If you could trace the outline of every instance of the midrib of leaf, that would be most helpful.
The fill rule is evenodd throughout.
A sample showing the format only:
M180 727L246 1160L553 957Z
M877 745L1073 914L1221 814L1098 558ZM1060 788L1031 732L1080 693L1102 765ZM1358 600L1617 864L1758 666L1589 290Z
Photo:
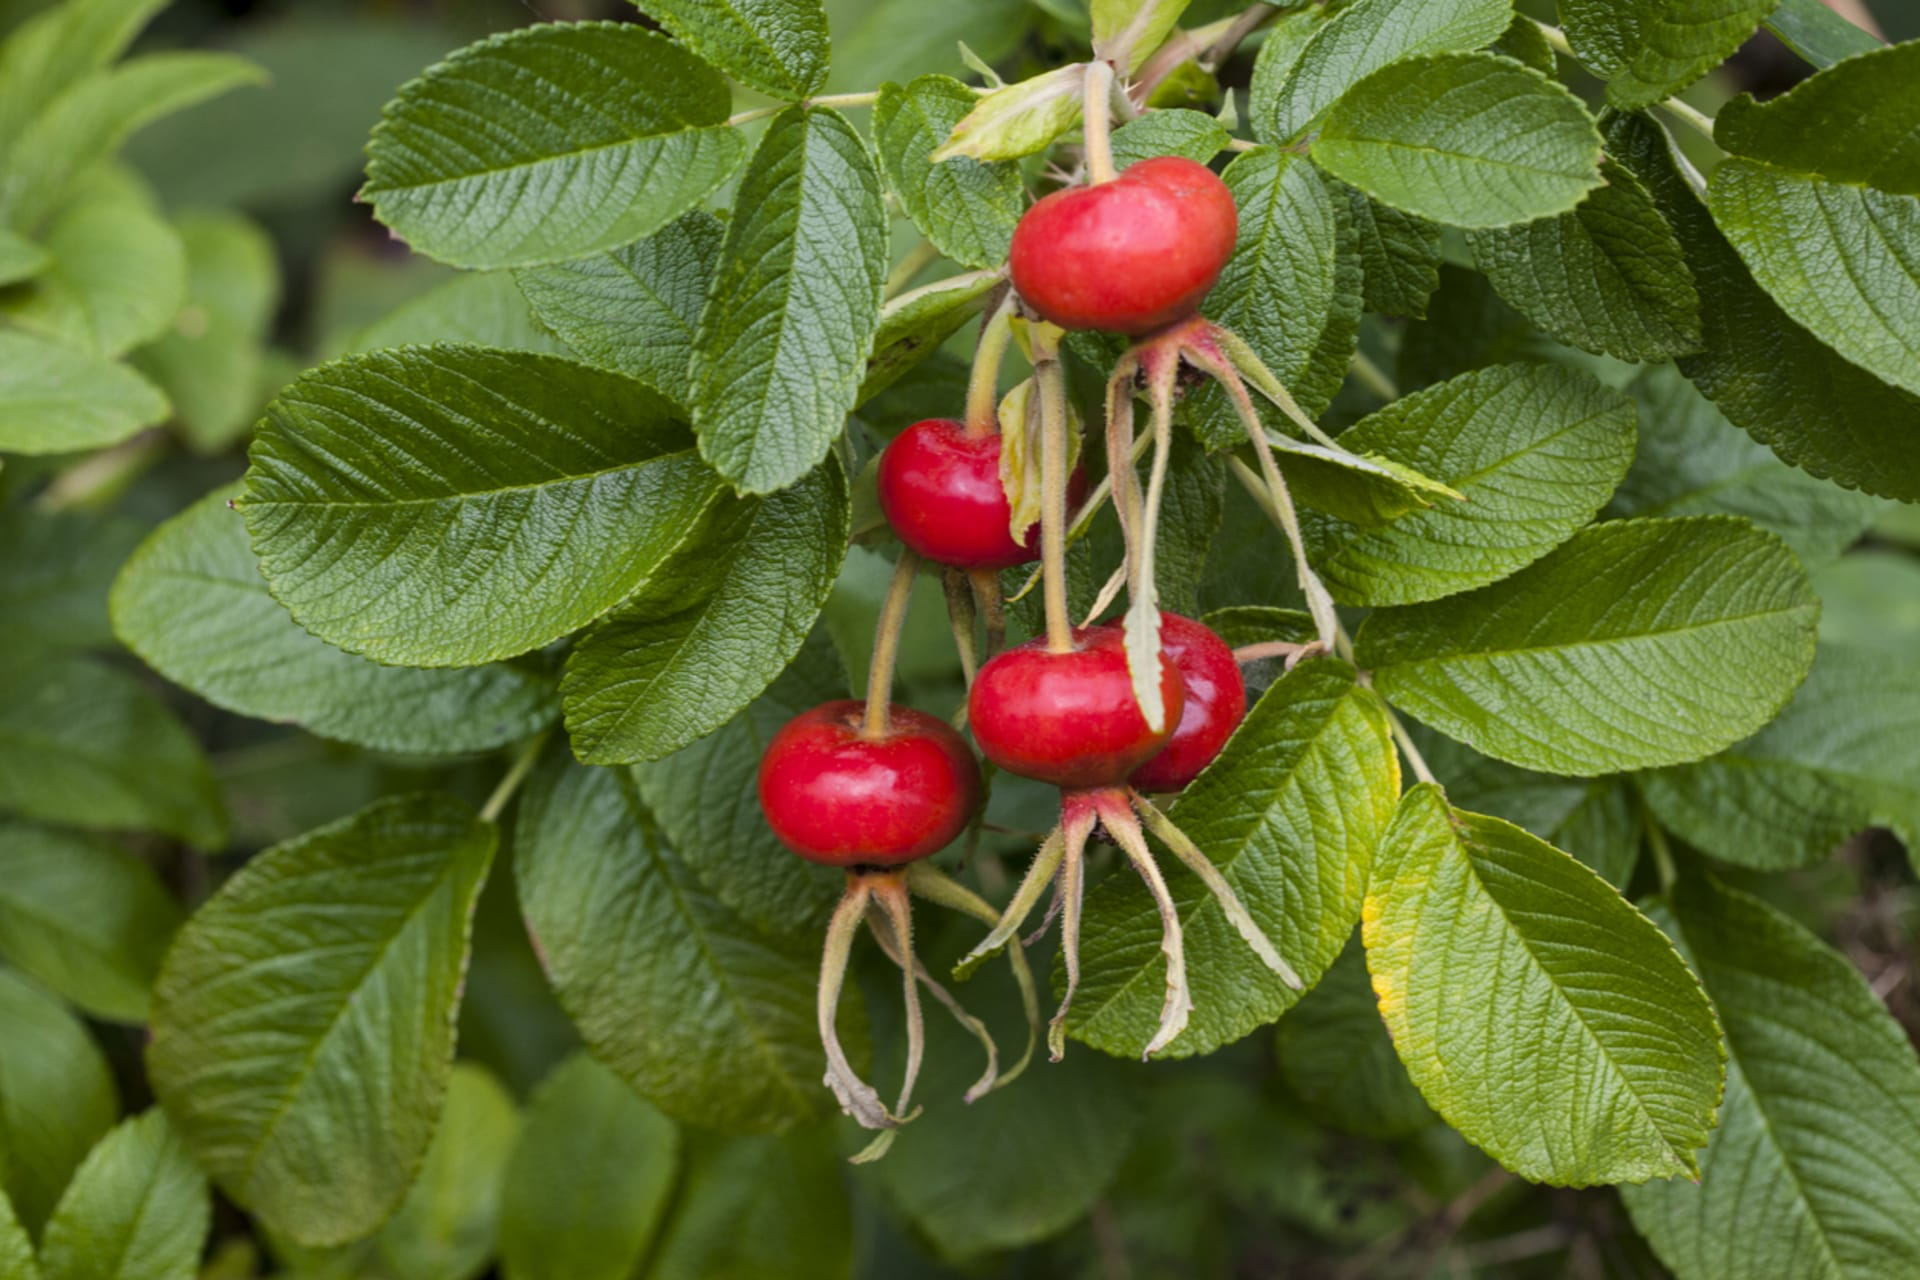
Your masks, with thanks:
M473 169L421 181L378 186L370 182L362 189L367 194L407 192L470 182L477 179L510 174L592 156L602 152L628 149L639 143L731 128L723 123L708 125L688 125L655 133L634 134L622 139L490 168ZM417 123L413 126L424 132L436 132L429 126ZM444 104L434 104L445 110Z
M380 944L378 952L349 986L325 1025L301 1054L299 1068L265 1126L261 1138L251 1146L244 1169L244 1181L251 1186L258 1162L311 1077L321 1048L331 1037L354 1002L353 998L372 974L382 968L400 939L411 931L430 905L437 903L453 882L459 866L456 856L448 856L445 868L432 887L408 913L399 926ZM463 911L460 938L462 980L455 988L464 985L465 957L471 925Z
M1709 619L1661 629L1640 631L1626 636L1592 638L1558 645L1542 645L1526 648L1456 650L1410 661L1383 664L1385 669L1405 669L1462 662L1488 661L1501 658L1537 656L1543 654L1572 654L1634 645L1652 640L1809 610L1817 610L1817 605L1800 604L1780 609Z
M1337 143L1362 143L1392 149L1467 161L1476 164L1486 164L1517 171L1564 179L1571 178L1569 174L1561 170L1536 167L1487 155L1460 151L1450 151L1430 144L1386 139L1356 134L1340 134L1330 140Z
M537 492L570 487L664 462L697 457L696 449L689 448L656 455L636 461L623 462L597 470L557 476L533 482L413 498L401 497L378 500L263 498L251 496L238 499L238 505L302 508L365 508L384 509L394 507L432 506L447 504L458 505L519 492Z
M748 38L749 42L770 55L771 61L784 75L788 74L785 62L777 48L759 34L749 21L740 15L737 5L728 0L699 0L704 4L718 6Z

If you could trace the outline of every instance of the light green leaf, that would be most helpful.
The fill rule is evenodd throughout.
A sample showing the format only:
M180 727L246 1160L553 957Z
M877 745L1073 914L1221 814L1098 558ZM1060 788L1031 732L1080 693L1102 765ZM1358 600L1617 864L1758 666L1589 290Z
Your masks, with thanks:
M1315 988L1279 1024L1275 1045L1281 1076L1318 1121L1350 1133L1382 1138L1402 1137L1434 1124L1437 1119L1399 1061L1375 1000L1357 933Z
M181 240L153 206L142 184L129 174L103 171L79 185L50 221L41 239L53 261L27 288L0 299L0 312L20 327L60 343L111 358L161 334L186 299L187 263Z
M845 879L792 856L771 832L759 804L755 778L766 743L793 717L824 702L847 696L846 672L824 630L817 629L771 686L723 727L667 757L631 770L638 792L681 859L707 889L755 928L771 934L817 937Z
M0 968L0 1025L8 1030L0 1039L0 1194L10 1200L20 1223L30 1232L39 1232L73 1173L96 1142L114 1125L120 1105L106 1060L80 1020L38 986Z
M1347 664L1326 658L1303 663L1264 693L1216 761L1173 806L1172 818L1218 868L1287 962L1311 985L1338 956L1357 919L1368 870L1399 793L1399 773L1383 709ZM1073 1036L1116 1056L1137 1057L1155 1033L1164 986L1159 916L1143 884L1130 873L1103 879L1088 895L1082 947L1083 978L1068 1024ZM1174 1057L1208 1053L1281 1016L1300 999L1248 949L1201 882L1169 861L1167 877L1182 921L1195 1008L1187 1029L1165 1052Z
M0 956L95 1016L136 1024L146 1021L150 987L183 913L150 866L105 842L52 829L0 821Z
M212 1221L207 1181L159 1107L122 1123L96 1146L76 1172L46 1228L41 1253L44 1280L195 1280Z
M1435 54L1396 63L1364 79L1334 105L1310 151L1315 161L1333 175L1390 206L1439 222L1470 229L1509 226L1567 212L1600 184L1600 134L1578 99L1556 82L1518 63L1491 54Z
M1670 365L1644 372L1631 389L1640 406L1641 430L1635 463L1608 511L1615 516L1740 515L1779 535L1811 571L1829 563L1860 538L1886 503L1792 469L1734 426Z
M984 271L955 277L890 301L882 310L872 352L855 402L861 407L937 352L941 344L984 308L989 297L1004 283L998 275Z
M711 1277L781 1276L781 1280L845 1280L854 1267L853 1223L839 1161L828 1140L830 1131L819 1127L782 1138L692 1136L672 1218L666 1223L643 1280L707 1280Z
M576 1054L555 1068L535 1093L507 1167L501 1199L500 1242L506 1280L632 1280L658 1230L678 1170L680 1137L676 1126L603 1065L584 1054Z
M819 91L826 81L830 56L828 20L821 0L634 0L637 6L660 22L680 43L736 81L783 100L796 101Z
M618 773L570 764L561 752L550 752L519 803L516 874L522 910L550 981L591 1050L664 1112L689 1122L728 1131L773 1131L828 1112L832 1095L818 1083L822 1057L815 1023L813 946L760 934L705 890L653 827Z
M164 52L145 55L113 68L90 73L61 94L22 131L0 175L0 221L16 230L30 230L60 202L72 178L111 156L132 133L158 119L239 87L261 83L264 75L248 61L224 53Z
M424 754L481 751L519 739L551 722L556 713L554 681L538 668L503 665L435 671L383 666L335 648L300 628L267 590L240 516L228 508L238 485L217 490L157 529L127 563L113 589L112 608L118 638L167 678L234 713L301 726L314 733L378 750Z
M1187 8L1189 0L1089 0L1093 47L1096 57L1112 63L1121 75L1129 75L1136 71L1165 40Z
M249 861L191 918L172 947L156 987L147 1066L154 1088L193 1154L228 1195L276 1231L306 1245L338 1245L368 1235L393 1213L421 1165L440 1115L453 1058L454 1022L466 965L473 907L493 856L496 834L451 797L424 794L383 799L357 814L276 847Z
M1695 965L1724 1027L1729 1058L1721 1119L1701 1159L1699 1184L1671 1183L1622 1189L1633 1222L1680 1280L1789 1276L1818 1280L1897 1280L1920 1266L1920 1064L1905 1033L1848 960L1780 912L1707 877L1686 878L1660 917Z
M1659 930L1589 869L1509 822L1451 809L1440 787L1424 784L1409 791L1383 841L1366 903L1364 938L1378 1004L1402 1060L1428 1102L1458 1131L1516 1173L1537 1181L1576 1186L1694 1175L1721 1096L1723 1054L1713 1013L1697 981Z
M727 500L715 505L677 553L657 570L640 592L582 637L568 657L562 691L567 727L576 757L589 764L614 764L659 759L718 729L760 694L797 654L831 591L847 548L851 513L844 471L832 456L796 486L765 498Z
M225 820L211 773L197 743L161 702L129 674L90 659L74 656L0 665L0 807L39 820L96 829L151 829L174 835L208 851L221 847L225 837Z
M10 1201L4 1191L0 1191L0 1280L43 1280L35 1259L32 1240L16 1217Z
M1344 381L1356 343L1364 289L1360 251L1344 195L1299 156L1264 147L1235 158L1222 175L1240 210L1236 248L1205 304L1208 317L1243 338L1310 416L1323 412ZM1186 410L1204 442L1215 449L1244 441L1244 429L1223 392L1209 385L1189 396Z
M889 186L918 228L946 257L975 268L996 267L1006 261L1012 234L1028 200L1018 167L1008 164L988 164L963 155L935 164L929 158L973 107L977 96L965 85L946 76L928 75L917 78L904 88L890 83L881 87L873 118L874 137Z
M694 336L724 235L724 225L710 212L695 209L648 237L624 247L577 261L519 271L514 275L536 318L586 361L640 379L677 405L686 405Z
M485 1271L496 1250L505 1173L520 1125L513 1098L490 1073L472 1063L456 1063L448 1082L445 1106L422 1168L405 1200L377 1237L376 1253L393 1276L414 1280L472 1280Z
M1606 82L1606 98L1613 106L1628 110L1646 107L1676 94L1738 51L1777 4L1778 0L1559 0L1559 10L1567 37L1581 61Z
M460 50L401 89L368 142L368 181L362 192L380 218L419 252L454 265L481 268L537 265L576 258L646 237L696 205L731 175L745 152L740 133L726 124L731 95L718 72L664 36L630 25L586 22L538 25L500 34Z
M976 59L1002 59L1019 47L1040 15L1027 0L971 0L965 5L929 5L919 0L831 0L830 11L834 35L834 61L828 87L835 91L861 91L889 80L903 82L921 73L936 72L959 75L972 69L960 46L965 41Z
M1586 351L1632 362L1662 360L1700 348L1699 301L1680 244L1642 184L1621 165L1609 163L1602 168L1607 181L1570 213L1506 229L1474 232L1467 237L1475 263L1502 297L1550 336Z
M116 515L99 515L74 512L49 512L17 505L0 511L0 648L18 660L30 649L78 649L110 644L113 635L106 611L106 594L119 567L138 542L143 530L141 522Z
M517 273L498 271L461 274L409 301L358 333L349 350L363 352L413 345L456 343L566 356L574 353L537 319L517 282Z
M1350 218L1354 226L1363 265L1365 311L1424 319L1428 300L1439 287L1439 272L1442 262L1441 227L1375 201L1356 188L1346 187Z
M1644 118L1620 116L1609 125L1609 154L1643 179L1680 237L1702 298L1702 353L1680 358L1679 367L1733 422L1794 466L1847 486L1887 497L1920 499L1920 454L1911 445L1920 435L1920 396L1890 386L1844 359L1791 319L1754 281L1677 167L1666 134Z
M1920 679L1909 660L1856 645L1824 643L1807 680L1785 711L1759 734L1705 761L1642 775L1640 788L1662 823L1700 849L1730 862L1771 871L1801 866L1823 858L1848 837L1872 825L1888 826L1911 848L1920 847Z
M0 286L9 285L30 279L46 269L52 263L52 256L44 247L0 227Z
M1081 121L1086 64L1072 64L1040 73L1029 79L1000 87L980 98L969 113L953 129L945 142L928 157L936 165L959 156L985 162L1017 160L1043 150Z
M22 24L0 44L0 150L11 146L34 115L82 76L105 67L119 58L165 0L70 0L50 7Z
M279 266L272 240L258 225L236 213L203 211L183 214L176 225L187 256L187 305L173 319L170 331L134 355L134 362L172 399L179 425L193 445L204 452L224 448L250 427L263 398L263 348L279 299Z
M169 409L164 395L137 374L104 358L23 333L0 329L0 452L27 454L77 453L114 444L165 419Z
M743 181L694 343L691 400L701 454L741 493L769 493L792 485L819 464L844 427L871 354L887 266L887 221L877 170L865 143L842 116L832 111L793 108L772 120Z
M1551 365L1503 365L1462 375L1394 402L1343 434L1341 444L1360 453L1391 456L1456 490L1464 498L1414 510L1385 523L1363 526L1312 515L1306 525L1309 554L1337 601L1374 607L1434 600L1499 581L1557 547L1594 516L1619 484L1634 457L1635 421L1632 403L1584 374Z
M1199 111L1177 108L1157 109L1114 131L1111 141L1115 166L1122 170L1139 161L1160 156L1179 155L1205 165L1231 144L1232 136L1217 117Z
M699 462L671 406L637 381L556 358L467 346L439 346L351 356L306 374L270 405L252 449L247 494L239 502L270 588L303 627L338 647L392 664L473 666L540 647L587 624L633 594L686 536L721 490L718 478Z
M1355 639L1358 658L1389 702L1486 755L1545 772L1581 777L1701 759L1748 735L1778 714L1811 665L1818 606L1804 572L1783 543L1741 521L1720 517L1611 522L1587 528L1548 556L1504 581L1465 596L1371 614Z
M1841 16L1821 0L1783 0L1765 21L1766 27L1795 52L1817 67L1831 66L1842 59L1883 47L1880 40Z
M1262 141L1283 142L1294 140L1331 109L1354 86L1381 69L1417 55L1481 48L1499 39L1513 20L1512 0L1358 0L1318 27L1290 70L1271 115L1257 111L1251 120Z

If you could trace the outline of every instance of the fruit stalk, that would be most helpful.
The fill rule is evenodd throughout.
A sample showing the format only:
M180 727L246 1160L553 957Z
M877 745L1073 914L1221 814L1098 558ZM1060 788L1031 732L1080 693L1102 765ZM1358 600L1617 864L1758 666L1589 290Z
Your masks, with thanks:
M1114 180L1118 175L1112 158L1111 141L1111 117L1114 76L1113 67L1104 61L1096 60L1087 65L1084 87L1083 112L1083 133L1088 185L1098 185Z
M976 348L969 381L965 413L965 429L968 437L975 439L998 433L999 378L1004 359L1012 338L1011 320L1015 303L1012 291L1008 290L999 305L984 323Z
M919 556L909 548L903 548L880 613L869 671L861 737L873 742L886 738L890 731L890 697L901 632L917 574Z
M1068 413L1064 373L1058 356L1057 337L1040 328L1034 335L1034 378L1041 397L1042 423L1042 564L1047 642L1051 652L1064 654L1074 649L1067 600L1066 563L1066 511L1068 476Z

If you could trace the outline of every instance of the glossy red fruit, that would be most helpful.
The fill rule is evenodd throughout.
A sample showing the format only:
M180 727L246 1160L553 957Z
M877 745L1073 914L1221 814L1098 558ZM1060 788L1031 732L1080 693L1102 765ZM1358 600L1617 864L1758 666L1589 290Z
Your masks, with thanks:
M1042 638L1000 653L979 670L969 697L969 724L984 754L1007 771L1072 790L1116 785L1163 748L1183 713L1184 691L1179 674L1171 662L1162 669L1162 690L1169 728L1156 734L1149 728L1134 698L1120 628L1098 625L1075 632L1076 649L1067 653L1051 653Z
M772 830L791 850L809 861L836 867L902 865L928 856L947 845L963 831L980 801L979 767L962 737L949 724L920 711L896 706L891 709L892 732L881 740L860 737L864 702L845 700L824 704L795 717L775 735L763 754L758 777L759 799Z
M1244 718L1247 705L1245 687L1232 649L1211 629L1198 621L1162 612L1162 652L1181 677L1185 692L1184 711L1165 749L1130 774L1130 781L1141 791L1170 792L1182 790L1209 765Z
M969 436L963 422L932 418L915 424L896 437L882 454L877 476L879 502L887 520L901 541L931 562L966 569L1002 569L1032 562L1039 558L1040 530L1037 523L1030 527L1023 542L1015 542L1010 533L1011 511L1000 476L1001 438L997 433ZM1068 506L1071 512L1085 498L1085 471L1075 468L1069 480Z
M1034 311L1060 327L1142 335L1168 326L1195 313L1234 250L1238 218L1229 188L1206 166L1181 157L1157 157L1131 165L1116 179L1096 186L1067 188L1046 196L1026 212L1013 235L1010 264L1014 288Z

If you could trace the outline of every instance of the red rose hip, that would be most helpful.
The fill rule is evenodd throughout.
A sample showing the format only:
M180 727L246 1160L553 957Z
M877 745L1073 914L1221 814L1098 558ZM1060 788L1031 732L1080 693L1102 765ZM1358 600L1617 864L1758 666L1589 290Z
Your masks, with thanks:
M1195 313L1235 249L1238 216L1229 189L1208 167L1183 157L1159 157L1134 163L1112 182L1058 190L1039 201L1023 215L1012 239L1010 266L1014 285L1021 298L1043 318L1070 330L1091 329L1138 336L1164 328Z
M1162 749L1182 715L1185 691L1173 663L1163 665L1161 686L1169 728L1156 734L1148 725L1133 694L1121 629L1107 625L1075 631L1075 650L1054 654L1042 638L1003 652L980 668L969 696L969 723L984 755L1009 772L1072 789L1114 786Z
M1009 533L1012 514L1000 476L1001 436L991 433L969 435L963 422L932 418L915 424L893 439L882 455L877 475L879 503L889 523L902 542L931 562L963 569L1004 569L1038 559L1040 532L1038 522L1030 526L1023 541L1017 543ZM1077 467L1069 479L1068 508L1076 507L1085 494L1085 473Z
M963 832L977 805L981 787L976 761L962 738L950 725L924 712L896 706L890 709L891 729L885 738L871 739L861 737L864 702L847 700L826 703L794 718L767 744L758 775L759 799L770 826L783 843L805 860L836 867L891 867L913 862L938 851Z
M1131 783L1142 791L1171 792L1182 790L1213 761L1246 714L1246 694L1238 663L1231 648L1204 623L1162 611L1162 650L1168 662L1180 674L1185 693L1184 709L1165 749L1130 774Z

